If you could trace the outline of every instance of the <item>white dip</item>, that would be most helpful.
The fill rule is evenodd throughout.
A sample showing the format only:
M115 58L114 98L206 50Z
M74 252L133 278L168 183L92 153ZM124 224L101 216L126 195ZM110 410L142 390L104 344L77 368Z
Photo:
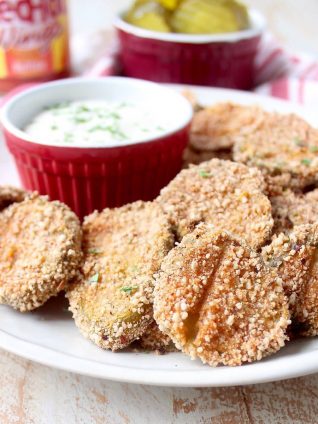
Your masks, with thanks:
M102 100L89 100L83 101L64 102L50 106L36 116L33 121L23 130L36 141L50 145L102 146L145 140L159 136L166 132L171 126L172 122L157 113L139 105L121 102L110 102Z

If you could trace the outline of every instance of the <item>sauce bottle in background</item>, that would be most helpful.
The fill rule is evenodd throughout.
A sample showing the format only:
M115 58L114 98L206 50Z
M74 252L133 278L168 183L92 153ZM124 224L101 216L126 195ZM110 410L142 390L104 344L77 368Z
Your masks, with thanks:
M22 83L38 81L45 81L67 76L69 72L69 57L68 30L66 0L0 0L0 92L5 92Z

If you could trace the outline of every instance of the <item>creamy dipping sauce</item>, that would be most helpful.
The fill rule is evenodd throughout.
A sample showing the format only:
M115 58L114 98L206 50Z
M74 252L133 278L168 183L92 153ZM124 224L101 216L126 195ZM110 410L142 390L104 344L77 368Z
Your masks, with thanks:
M25 127L24 131L34 139L42 143L50 145L102 146L138 141L141 141L160 136L170 128L173 122L163 116L158 117L158 114L140 105L123 102L110 102L102 100L88 100L86 101L79 101L65 102L53 105L47 108L36 116L30 124Z

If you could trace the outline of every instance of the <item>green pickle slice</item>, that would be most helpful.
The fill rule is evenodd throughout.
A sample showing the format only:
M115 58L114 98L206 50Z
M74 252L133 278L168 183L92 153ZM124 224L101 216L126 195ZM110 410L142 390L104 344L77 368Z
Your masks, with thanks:
M238 31L249 27L249 20L247 7L236 0L136 0L131 8L126 15L125 20L133 25L150 30L162 32L174 32L188 34L207 34L224 33Z
M172 30L179 33L192 34L208 34L232 32L244 29L248 27L248 15L246 7L235 1L229 0L184 0L173 14L171 21Z
M129 23L138 27L155 31L162 32L171 32L171 29L168 23L168 14L166 10L162 5L155 1L141 0L137 0L132 7L125 16L125 20Z

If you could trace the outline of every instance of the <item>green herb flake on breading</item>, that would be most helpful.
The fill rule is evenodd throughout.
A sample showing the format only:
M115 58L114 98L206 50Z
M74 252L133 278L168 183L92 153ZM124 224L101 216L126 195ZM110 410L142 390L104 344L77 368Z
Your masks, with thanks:
M98 282L99 280L99 273L94 274L91 278L90 276L90 279L87 281L92 284L93 284Z

